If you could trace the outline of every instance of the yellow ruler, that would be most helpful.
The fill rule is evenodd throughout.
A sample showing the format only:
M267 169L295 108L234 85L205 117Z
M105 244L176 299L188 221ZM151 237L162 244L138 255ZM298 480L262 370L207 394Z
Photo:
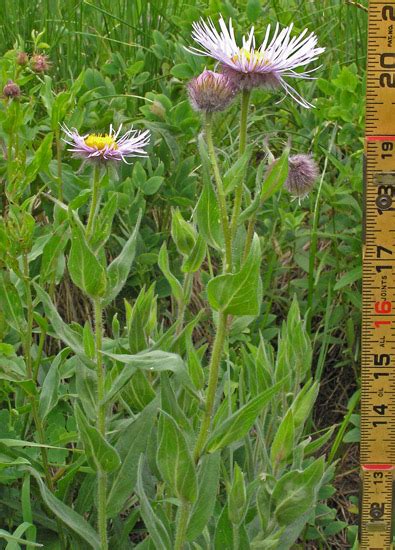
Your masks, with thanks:
M369 0L368 55L366 125L365 219L364 230L363 275L361 443L362 501L360 540L362 550L389 550L392 546L393 474L395 463L395 0L384 1Z

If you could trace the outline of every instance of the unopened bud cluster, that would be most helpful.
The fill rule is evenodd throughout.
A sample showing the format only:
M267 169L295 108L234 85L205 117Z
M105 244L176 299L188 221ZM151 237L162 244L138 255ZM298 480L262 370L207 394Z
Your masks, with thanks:
M229 79L226 75L207 70L204 70L200 75L189 82L188 86L189 98L192 106L195 110L207 113L225 110L230 104L236 95L237 91Z
M51 64L47 55L46 54L38 53L33 54L30 58L28 54L23 51L19 51L16 57L16 64L21 67L25 67L29 66L32 71L39 74L48 72L47 71L51 68Z
M302 154L298 154L290 157L288 162L289 166L288 176L285 185L286 188L293 196L301 198L305 197L310 191L317 180L319 176L319 170L317 165L311 155Z
M8 80L7 84L4 86L3 91L3 96L8 99L14 99L19 98L20 94L21 96L21 91L19 86L13 81L12 80Z
M50 67L50 63L47 55L43 54L37 54L33 55L30 61L30 66L33 71L37 73L44 73L48 71Z

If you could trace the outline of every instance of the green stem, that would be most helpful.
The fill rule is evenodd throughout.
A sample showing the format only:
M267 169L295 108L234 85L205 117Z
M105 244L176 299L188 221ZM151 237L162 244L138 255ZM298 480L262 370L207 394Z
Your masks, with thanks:
M183 287L183 296L182 301L178 304L177 319L179 323L176 330L176 337L180 334L183 328L184 324L185 312L188 304L190 300L190 294L193 277L193 273L186 273L184 278Z
M190 509L189 502L183 501L180 508L177 519L176 539L175 541L174 550L183 550L186 533L188 524L189 516L189 507Z
M245 153L247 142L247 123L249 104L251 92L248 90L244 90L242 94L241 107L240 127L239 148L239 158ZM242 204L244 182L242 177L236 188L232 218L231 223L231 239L233 240L237 230L239 216Z
M58 127L55 133L56 144L57 162L57 168L58 190L58 199L63 202L63 193L62 170L62 161L61 148L60 131Z
M233 550L240 550L240 539L239 526L235 524L232 525L233 533Z
M319 206L325 174L327 169L329 156L326 156L315 202L313 222L311 230L309 257L308 291L307 305L308 309L306 324L306 329L309 334L311 334L311 328L313 313L313 300L315 288L315 273L314 275L318 236L318 227L320 212ZM335 125L332 134L329 146L329 154L332 151L337 133L337 125Z
M205 120L205 133L209 156L215 179L222 226L225 243L225 271L228 272L232 270L232 255L231 236L228 217L227 213L226 198L215 151L212 136L212 113L207 113Z
M219 319L211 356L209 368L209 378L206 397L206 402L204 415L195 447L194 452L194 458L197 463L199 459L206 443L214 408L221 358L225 341L227 325L227 315L223 313L219 313Z
M96 166L94 170L94 175L91 204L88 219L86 230L86 234L88 241L93 233L97 211L100 203L100 166Z
M247 257L249 253L254 234L256 219L256 215L254 214L248 223L247 232L245 243L245 246L243 255L243 259L244 261Z
M103 333L103 314L102 305L100 299L96 299L94 302L95 336L96 364L97 370L97 396L98 400L97 421L97 428L102 437L106 438L106 406L104 402L105 392L105 366L102 357ZM99 470L97 483L98 485L98 529L101 545L101 550L108 550L107 529L107 516L106 511L107 489L107 475L103 470Z

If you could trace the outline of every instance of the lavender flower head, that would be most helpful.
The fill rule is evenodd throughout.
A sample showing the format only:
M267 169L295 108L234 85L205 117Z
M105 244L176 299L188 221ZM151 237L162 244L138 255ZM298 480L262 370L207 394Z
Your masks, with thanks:
M78 131L74 128L70 129L65 126L62 128L68 139L63 139L71 148L67 150L72 152L75 157L97 162L116 161L122 161L129 164L125 158L132 157L145 157L147 153L144 148L149 144L150 138L150 134L149 130L140 132L132 128L119 137L122 128L122 124L117 131L110 125L109 133L104 135L100 134L90 134L80 135Z
M232 101L236 94L236 89L230 80L226 75L207 70L204 70L200 75L192 80L188 84L188 90L190 102L192 106L195 110L208 113L209 112L221 111L226 109Z
M298 155L291 156L288 161L289 166L288 177L284 184L286 188L294 197L301 198L305 197L309 193L319 176L319 170L317 165L311 155L301 154L296 154Z
M252 27L247 37L243 37L241 48L236 41L231 19L227 26L222 16L219 21L221 32L218 32L211 18L207 22L202 19L193 24L192 38L199 44L200 48L193 47L187 50L194 54L203 56L208 55L220 63L221 71L231 79L234 85L241 89L251 89L255 87L274 88L282 87L291 97L304 107L308 108L313 106L303 98L284 78L311 79L311 73L317 69L312 69L296 73L295 68L304 67L316 59L326 49L317 47L317 36L313 33L307 34L307 29L303 30L301 34L291 38L293 24L281 30L278 23L271 37L271 25L267 27L264 39L261 45L257 49L255 44L254 27Z
M44 54L36 54L31 57L30 64L32 70L36 73L44 73L48 71L51 67L51 63L49 60L48 56Z

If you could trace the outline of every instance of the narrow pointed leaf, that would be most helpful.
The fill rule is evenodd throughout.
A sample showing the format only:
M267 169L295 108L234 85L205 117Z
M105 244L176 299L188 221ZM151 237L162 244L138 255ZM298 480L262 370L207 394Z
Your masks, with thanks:
M107 271L108 279L108 290L103 302L106 305L113 301L122 289L125 284L135 257L137 240L140 223L142 214L140 210L136 224L132 234L127 241L118 257L113 260L109 266Z
M211 453L223 448L232 443L240 439L246 435L253 425L257 417L274 396L275 396L283 385L284 381L280 381L267 390L263 392L253 399L230 416L225 421L215 428L208 441L206 446L206 450Z

